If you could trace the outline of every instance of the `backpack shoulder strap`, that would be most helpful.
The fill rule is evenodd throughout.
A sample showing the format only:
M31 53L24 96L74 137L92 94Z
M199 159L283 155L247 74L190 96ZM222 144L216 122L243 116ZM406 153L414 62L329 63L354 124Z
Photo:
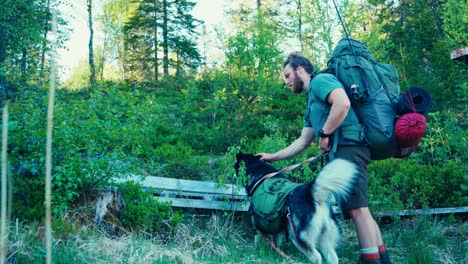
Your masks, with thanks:
M313 76L312 77L312 78L320 74L327 73L334 75L335 75L335 70L332 68L327 68L322 70L321 70L317 72L314 72Z

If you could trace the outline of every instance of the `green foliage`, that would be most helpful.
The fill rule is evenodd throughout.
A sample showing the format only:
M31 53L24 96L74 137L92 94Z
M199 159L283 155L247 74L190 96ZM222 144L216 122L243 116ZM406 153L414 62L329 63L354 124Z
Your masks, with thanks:
M222 217L214 213L211 217L191 217L177 226L177 230L166 240L147 235L131 234L111 239L100 232L92 232L88 226L77 226L77 232L73 231L67 236L62 236L54 241L52 250L54 263L131 263L135 262L142 263L191 263L195 262L208 263L285 263L285 259L274 250L263 237L255 244L254 233L245 224L241 217ZM450 221L425 217L417 217L395 222L380 227L394 263L466 263L468 249L465 242L467 224L463 221ZM44 247L42 227L38 224L24 225L20 224L10 226L16 232L10 232L9 247L7 254L8 263L44 263L46 251ZM354 230L354 224L350 221L343 221L342 226L344 237L337 253L342 263L354 263L358 257L358 242ZM307 259L288 241L280 247L294 262L307 263Z
M466 186L466 162L467 158L466 147L466 132L463 128L463 118L454 112L449 111L445 113L434 112L429 114L427 131L417 151L408 158L402 160L398 159L392 159L374 162L369 166L370 178L370 190L371 200L384 202L384 209L397 208L429 208L460 206L468 204L468 194Z
M444 30L444 19L449 17L458 20L457 11L449 7L454 4L458 7L458 3L447 3L447 7L443 13L443 2L439 1L413 0L407 0L401 1L397 4L382 4L381 1L369 0L360 7L368 12L366 21L362 23L365 28L369 28L368 32L359 32L374 53L377 59L383 62L394 64L399 70L401 86L403 91L414 85L424 86L431 94L434 100L434 110L444 110L449 104L452 109L466 109L466 98L467 68L463 63L450 60L450 51L454 49L453 42L457 42L450 33L463 32L463 28L455 29L447 24L451 30Z
M75 223L70 222L63 219L55 219L52 223L52 228L54 235L54 239L60 239L65 240L70 238L78 234L79 232L78 228Z
M197 37L195 31L195 27L199 24L198 20L194 18L191 12L196 3L191 0L175 1L165 1L142 0L132 3L136 9L134 13L126 13L128 20L122 25L114 18L116 10L111 9L111 7L120 7L119 1L114 1L105 7L107 12L105 18L108 23L108 30L113 26L123 26L119 29L124 32L123 36L115 35L112 37L123 37L125 45L118 43L124 46L123 63L127 66L126 77L128 79L142 81L157 81L161 64L164 72L164 76L169 76L169 68L174 69L177 76L183 76L185 71L190 72L199 66L201 58L195 42ZM163 55L161 59L159 54L162 49ZM119 41L123 41L120 39L113 39Z
M160 116L164 114L163 108L154 97L145 95L138 91L117 90L114 85L104 84L94 92L84 91L76 93L58 91L55 113L52 183L53 191L53 209L56 214L64 212L72 201L84 196L88 190L103 184L116 175L145 170L151 173L163 167L154 157L153 151L157 144L159 136L156 131L161 127ZM13 173L15 180L14 187L15 199L14 214L23 219L40 218L42 214L44 162L44 157L46 114L45 99L47 94L43 91L25 90L20 98L12 104L10 119L18 123L11 138L9 147ZM25 204L32 210L20 210Z
M49 70L49 65L42 59L49 50L50 46L47 40L47 35L51 28L51 22L52 18L51 9L55 8L57 3L52 1L32 0L5 0L0 7L0 14L2 14L0 20L0 98L3 102L8 98L15 98L20 90L20 87L26 84L37 84L44 81L46 74ZM58 47L63 47L63 41L67 41L66 30L66 24L63 20L61 14L57 12L57 23L60 29L57 33L56 36L61 38L56 43Z
M232 36L228 36L224 46L224 53L227 61L223 67L235 78L241 80L246 79L252 84L241 88L245 89L240 89L241 95L244 95L243 90L249 90L249 93L245 94L246 97L254 95L258 99L260 104L272 97L272 87L276 88L272 82L277 78L283 58L279 46L281 38L281 31L277 21L258 12L249 22L243 22Z
M159 203L154 197L152 193L142 191L141 186L132 182L129 182L119 185L119 190L122 194L125 204L125 209L121 220L124 227L134 230L138 230L154 234L155 233L168 234L167 232L173 232L178 224L182 221L182 215L174 211L169 203Z
M443 10L442 17L444 22L443 26L444 32L450 37L446 39L450 43L452 48L456 49L461 48L468 43L468 35L465 33L468 32L468 17L464 14L467 14L468 10L468 5L462 4L457 0L446 0L443 4Z
M437 248L444 248L448 243L447 237L445 233L448 231L446 226L442 225L435 220L428 217L421 217L421 218L406 222L401 222L402 227L401 242L408 252L408 263L439 263L436 259L436 252Z

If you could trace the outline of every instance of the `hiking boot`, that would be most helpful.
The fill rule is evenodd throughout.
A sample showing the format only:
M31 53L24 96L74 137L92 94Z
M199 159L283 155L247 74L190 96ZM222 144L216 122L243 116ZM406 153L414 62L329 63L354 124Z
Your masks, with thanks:
M366 260L361 257L360 258L358 262L358 264L379 264L381 263L380 260Z
M392 260L391 262L389 255L387 251L383 252L385 253L380 253L380 259L381 257L380 262L382 264L392 264Z

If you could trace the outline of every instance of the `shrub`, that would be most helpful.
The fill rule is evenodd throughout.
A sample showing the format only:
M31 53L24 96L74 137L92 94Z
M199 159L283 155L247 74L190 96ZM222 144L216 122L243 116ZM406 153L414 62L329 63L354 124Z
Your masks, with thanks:
M462 206L468 204L466 181L466 133L462 127L462 118L455 113L449 111L445 113L434 112L429 115L427 132L416 152L406 159L391 159L374 162L369 166L370 178L370 194L371 200L383 202L388 206L384 209L397 208L414 209L428 207L443 207Z
M148 232L153 234L156 233L163 233L168 234L173 231L176 226L182 221L182 215L176 211L173 210L169 202L162 203L157 201L151 193L142 191L141 186L132 182L128 182L119 185L119 190L122 194L125 204L125 209L122 218L122 222L123 226L132 230Z

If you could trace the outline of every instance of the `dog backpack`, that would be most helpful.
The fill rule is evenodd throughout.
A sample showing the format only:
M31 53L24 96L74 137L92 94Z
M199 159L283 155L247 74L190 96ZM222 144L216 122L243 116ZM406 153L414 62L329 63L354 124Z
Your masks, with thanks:
M287 209L286 204L288 193L301 184L292 182L286 178L278 177L273 177L267 179L256 188L250 199L250 211L252 215L252 222L255 228L268 234L274 234L279 232L283 228L285 223L284 218Z
M359 120L364 128L364 142L371 148L371 157L374 161L397 156L399 146L395 138L394 130L394 126L396 118L396 108L400 95L399 77L396 69L393 65L378 63L370 51L365 44L356 40L349 38L345 38L339 41L327 63L327 71L335 75L343 85ZM363 139L354 139L358 141ZM344 137L348 137L345 133Z

